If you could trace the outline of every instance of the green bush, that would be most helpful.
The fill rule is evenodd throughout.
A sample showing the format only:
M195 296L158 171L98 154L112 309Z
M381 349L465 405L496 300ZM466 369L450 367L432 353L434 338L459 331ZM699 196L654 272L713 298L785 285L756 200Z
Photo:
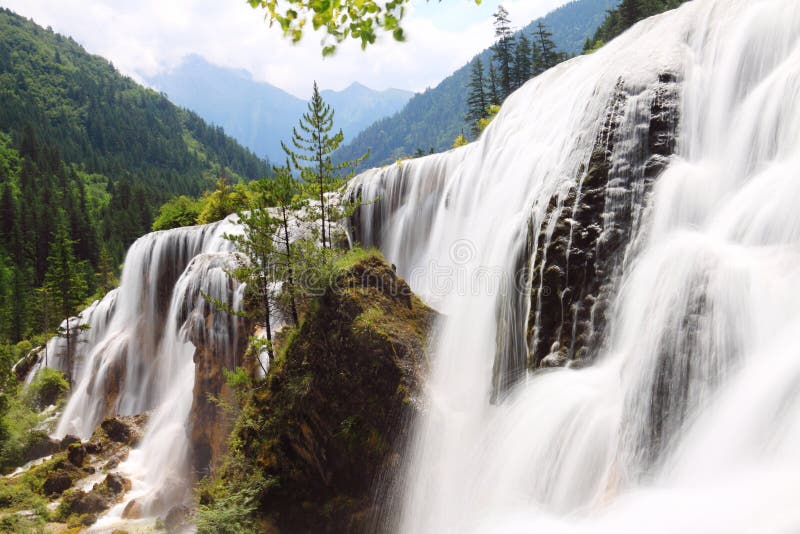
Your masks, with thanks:
M55 369L45 367L38 371L28 388L26 394L26 400L31 407L38 410L42 410L48 406L56 404L65 397L69 390L69 385L63 373Z
M41 422L41 417L23 398L27 396L20 384L9 391L0 395L0 421L0 446L0 473L3 473L22 464L25 449L29 444L32 429Z

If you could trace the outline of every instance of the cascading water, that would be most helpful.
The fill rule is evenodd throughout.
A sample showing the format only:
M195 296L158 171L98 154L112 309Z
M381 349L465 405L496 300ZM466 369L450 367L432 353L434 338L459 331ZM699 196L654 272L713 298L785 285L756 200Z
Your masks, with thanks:
M644 21L596 53L569 61L534 79L510 97L480 140L464 148L367 172L352 182L350 192L368 201L354 218L354 239L379 246L416 291L447 314L433 343L435 357L427 389L427 413L417 422L406 476L397 482L395 506L387 506L383 527L404 532L800 532L800 511L795 502L800 486L800 358L795 342L800 320L800 220L796 206L800 194L800 3L795 0L693 0L675 11Z
M112 415L132 415L150 411L150 418L142 441L118 469L133 481L133 489L126 500L95 526L102 529L109 519L113 521L131 499L138 499L143 515L163 514L174 504L190 501L191 477L189 416L194 400L196 345L202 344L209 353L217 356L224 367L233 367L240 348L239 323L223 312L216 313L204 295L210 295L237 310L241 305L242 287L231 280L227 273L232 245L225 235L241 232L234 216L218 223L149 234L135 242L127 255L119 287L81 314L80 322L91 327L78 333L72 373L76 384L53 435L59 438L69 433L88 439L103 418ZM63 369L66 365L64 339L55 338L48 344L49 365Z

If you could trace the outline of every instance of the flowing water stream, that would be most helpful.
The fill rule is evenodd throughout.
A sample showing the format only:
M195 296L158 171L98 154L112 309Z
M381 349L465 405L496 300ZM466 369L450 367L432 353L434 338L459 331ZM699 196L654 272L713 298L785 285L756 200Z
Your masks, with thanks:
M416 421L406 473L395 483L380 522L384 530L414 533L473 532L614 532L779 533L800 531L800 344L800 209L800 3L795 0L695 0L674 11L644 21L596 53L571 60L534 79L512 95L480 140L460 149L366 172L351 182L350 193L368 201L354 219L353 236L363 244L379 246L417 293L445 314L431 342L434 354L424 415ZM224 276L231 220L210 225L155 233L138 240L128 253L120 287L85 312L74 372L76 386L55 433L88 437L105 415L152 412L143 442L120 469L135 481L131 497L150 495L149 513L162 514L170 504L186 501L192 477L187 428L194 387L193 337L199 332L221 353L235 351L239 334L221 314L208 325L204 293L240 306L241 291ZM62 367L58 338L49 344L50 365Z
M800 486L800 306L800 3L793 0L695 0L672 12L645 21L598 52L563 64L528 83L508 99L501 113L479 141L461 149L368 172L351 184L351 192L376 203L362 207L355 226L360 241L378 245L417 291L447 314L433 343L435 358L427 389L428 409L416 426L406 476L395 485L396 506L386 509L384 527L405 532L798 532L800 511L795 502ZM584 289L569 262L580 256L569 250L588 239L596 258L623 236L608 262L584 323L577 320L582 302L568 293ZM665 85L675 87L675 146L671 157L653 151ZM543 360L536 350L553 314L560 316L552 358L575 362L565 368L525 371L526 364ZM587 211L598 148L608 173L604 196L592 224L581 226L580 216ZM557 269L563 287L547 287L547 277L523 272L532 265ZM547 254L566 257L562 264L547 264ZM543 296L557 292L556 307Z

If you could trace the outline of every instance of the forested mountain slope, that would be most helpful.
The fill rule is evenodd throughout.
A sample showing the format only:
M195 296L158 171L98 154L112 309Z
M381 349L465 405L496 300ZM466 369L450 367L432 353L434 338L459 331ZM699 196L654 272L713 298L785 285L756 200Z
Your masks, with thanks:
M464 120L467 109L468 86L473 60L445 79L437 86L413 97L399 113L378 121L363 131L349 144L341 149L338 154L341 159L352 159L369 150L371 155L360 165L362 169L392 162L400 157L412 155L419 150L426 153L431 150L440 151L449 148L460 133L470 131ZM541 20L552 31L553 39L559 50L571 54L580 53L587 38L593 35L605 18L608 10L616 7L620 0L574 0L520 30L528 36L532 35L537 22ZM477 55L485 66L489 63L492 51L488 49Z
M73 40L44 29L8 10L0 10L0 130L8 132L18 144L26 126L32 127L40 143L56 149L65 162L78 164L87 171L107 174L115 180L127 179L155 187L166 192L199 192L212 182L208 178L222 170L248 178L255 178L266 172L266 164L216 128L212 128L196 115L172 105L165 97L143 87L123 76L105 59L89 54Z
M104 293L113 287L115 274L125 250L135 239L150 230L155 209L174 194L200 194L222 176L231 181L260 178L269 172L268 164L193 113L180 109L158 94L121 75L107 60L89 54L71 38L61 36L5 9L0 9L0 343L17 341L40 332L52 332L62 318L74 312L96 292Z

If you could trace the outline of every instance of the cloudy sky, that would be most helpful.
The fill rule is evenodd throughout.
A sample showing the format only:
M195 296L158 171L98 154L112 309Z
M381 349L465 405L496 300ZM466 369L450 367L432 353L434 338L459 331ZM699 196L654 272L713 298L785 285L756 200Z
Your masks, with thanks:
M250 8L246 0L1 0L0 4L60 33L71 36L91 52L108 58L123 72L138 79L174 68L188 54L198 54L217 65L246 69L257 80L266 81L303 98L308 97L314 78L326 89L341 89L356 81L376 89L394 87L417 91L433 86L493 41L491 15L501 0L483 0L479 7L471 0L413 0L404 22L408 41L398 44L387 35L364 53L355 42L342 47L334 57L323 59L320 53L321 34L309 31L298 46L283 39L278 28L268 28L261 12ZM521 26L563 4L568 0L503 0L514 25Z

